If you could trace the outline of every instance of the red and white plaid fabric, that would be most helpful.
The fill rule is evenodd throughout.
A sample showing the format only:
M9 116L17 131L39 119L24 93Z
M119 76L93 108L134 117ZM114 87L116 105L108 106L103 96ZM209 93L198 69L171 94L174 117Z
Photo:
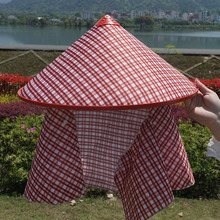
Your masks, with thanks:
M31 170L24 195L28 200L41 203L43 202L51 204L57 204L65 201L69 201L74 197L79 197L84 193L85 187L79 147L78 142L76 125L74 116L72 112L65 110L48 109L45 116L44 121L32 165ZM66 127L66 118L68 118L72 121Z
M194 84L170 65L115 22L107 17L92 28L41 72L23 88L18 93L23 100L35 104L50 107L46 113L35 155L24 195L29 201L57 204L84 196L86 186L119 191L122 198L126 219L146 219L167 206L173 199L172 189L181 189L191 186L194 182L193 176L181 138L168 105L161 107L154 107L186 99L196 94L197 90Z
M105 25L103 26L94 26L41 72L22 89L19 92L19 96L24 100L40 105L57 108L76 109L84 110L89 108L92 110L103 108L107 109L112 107L115 109L124 109L157 106L166 103L176 102L194 95L197 91L195 85L186 78L186 77L119 25Z
M188 187L194 184L194 179L183 144L182 140L174 121L173 115L171 114L169 106L164 107L152 108L147 119L143 123L140 129L140 133L136 137L130 149L120 158L120 162L115 177L115 181L121 196L125 213L126 219L132 220L134 219L143 220L147 219L167 206L173 199L173 195L172 190L183 189Z
M70 110L48 109L46 113L41 133L24 195L30 201L54 204L70 201L75 198L79 198L83 196L85 191L85 186L90 186L105 189L119 191L122 199L123 205L125 211L126 219L146 219L167 206L173 199L172 189L182 189L191 186L194 182L192 173L182 141L169 106L145 109L133 110L105 111L76 111Z

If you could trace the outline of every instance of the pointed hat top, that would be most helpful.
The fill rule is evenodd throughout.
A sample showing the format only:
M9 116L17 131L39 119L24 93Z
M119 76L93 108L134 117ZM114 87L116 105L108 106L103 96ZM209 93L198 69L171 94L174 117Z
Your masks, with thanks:
M143 108L169 104L182 101L195 95L198 91L194 84L187 79L186 77L151 50L123 28L109 16L105 15L101 20L50 64L38 74L25 86L18 91L18 94L22 100L38 105L55 108L59 108L81 110L113 110L124 109Z
M120 24L115 21L115 20L110 17L112 16L106 15L102 17L99 21L99 22L96 23L97 28L98 27L106 25L115 25L120 26Z

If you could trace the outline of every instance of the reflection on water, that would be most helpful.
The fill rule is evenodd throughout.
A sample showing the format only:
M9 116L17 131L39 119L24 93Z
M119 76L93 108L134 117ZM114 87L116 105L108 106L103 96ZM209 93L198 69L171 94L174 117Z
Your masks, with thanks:
M70 45L82 36L87 30L86 28L79 29L75 29L60 27L48 27L40 28L42 27L19 26L0 26L0 44L8 44L12 45L21 44L28 44L51 45ZM220 31L165 31L145 32L141 32L138 30L132 29L128 29L128 31L149 47L154 48L163 48L167 45L170 44L174 45L178 48L192 48L197 49L201 48L206 49L220 49Z
M150 47L160 48L164 48L166 45L170 44L174 45L178 48L182 48L203 49L220 49L220 31L164 31L146 32L132 31L131 29L130 33L134 35L141 41Z
M6 44L8 38L8 44L11 44L13 38L13 42L12 44L29 44L50 45L69 45L76 41L79 38L88 30L86 29L69 29L58 27L48 27L42 28L38 27L22 26L0 26L0 44Z

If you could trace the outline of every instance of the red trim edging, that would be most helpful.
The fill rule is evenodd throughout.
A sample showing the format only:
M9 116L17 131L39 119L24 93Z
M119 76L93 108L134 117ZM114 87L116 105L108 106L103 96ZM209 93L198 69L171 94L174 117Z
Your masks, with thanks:
M166 105L168 105L184 101L193 97L196 95L199 89L196 89L195 93L189 96L165 102L152 103L135 105L114 106L81 106L65 105L52 103L48 103L36 101L34 101L30 99L24 97L20 94L23 87L18 90L18 95L21 100L28 103L32 104L49 108L65 109L70 110L74 110L93 111L112 110L122 110L135 109L139 109L155 107Z

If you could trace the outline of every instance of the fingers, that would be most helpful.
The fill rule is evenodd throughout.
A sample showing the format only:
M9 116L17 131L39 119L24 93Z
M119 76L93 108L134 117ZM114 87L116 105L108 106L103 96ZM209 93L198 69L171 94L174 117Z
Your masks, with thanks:
M188 99L184 101L185 109L186 113L189 115L191 115L194 108L195 108L194 103L194 96L192 99Z
M213 92L211 90L207 88L204 84L199 81L200 80L196 78L195 81L196 86L199 88L200 92L204 95L210 94L210 92Z

